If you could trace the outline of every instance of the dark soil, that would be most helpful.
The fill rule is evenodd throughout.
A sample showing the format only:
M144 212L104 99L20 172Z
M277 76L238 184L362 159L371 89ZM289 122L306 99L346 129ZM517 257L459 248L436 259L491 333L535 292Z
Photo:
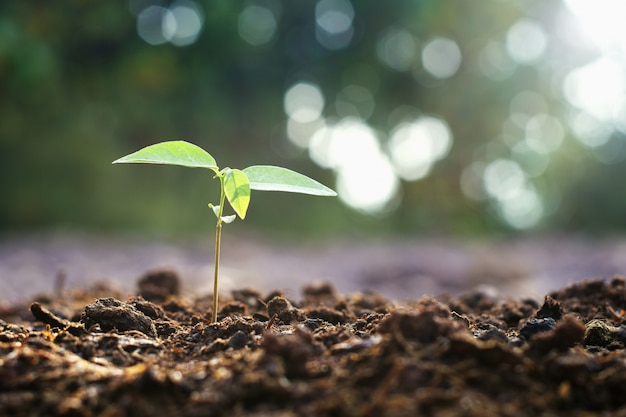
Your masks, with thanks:
M210 297L187 298L178 294L178 278L171 272L164 271L144 276L139 283L138 295L129 297L106 287L66 290L58 296L41 296L31 302L0 307L0 416L282 416L626 416L626 281L619 276L607 281L587 281L550 293L543 301L502 299L480 292L423 298L403 303L392 302L375 293L338 294L329 283L304 287L300 301L293 301L278 292L263 295L253 289L242 289L222 298L218 323L210 324Z

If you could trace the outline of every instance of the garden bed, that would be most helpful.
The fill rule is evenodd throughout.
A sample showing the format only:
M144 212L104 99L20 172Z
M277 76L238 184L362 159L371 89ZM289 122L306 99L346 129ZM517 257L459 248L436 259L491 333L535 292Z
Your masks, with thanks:
M558 416L626 415L626 355L623 348L626 341L626 281L622 278L582 282L550 293L542 300L501 298L476 290L460 295L425 296L409 302L393 302L376 293L338 294L330 283L305 286L297 301L279 292L262 294L253 289L242 289L222 296L218 323L210 323L211 296L186 297L179 295L179 280L173 272L161 271L144 275L136 295L130 296L106 287L64 290L62 294L39 296L30 301L3 305L0 313L0 414L13 416L52 415L91 416L404 416L427 415L454 416Z

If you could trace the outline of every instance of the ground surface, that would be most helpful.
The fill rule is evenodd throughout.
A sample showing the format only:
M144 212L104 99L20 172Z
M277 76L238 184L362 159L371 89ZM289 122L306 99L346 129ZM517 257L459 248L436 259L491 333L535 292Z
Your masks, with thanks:
M181 283L174 272L161 271L143 275L133 296L103 287L81 290L63 288L57 294L5 305L0 312L0 415L137 416L451 416L626 416L626 324L626 284L623 278L583 282L553 292L539 300L502 298L483 291L471 291L457 296L421 297L400 304L375 293L339 294L330 283L305 286L294 301L279 292L263 293L253 289L238 290L222 297L218 323L209 323L210 296L191 298L178 295Z
M367 289L377 291L392 299L418 299L422 294L459 293L484 285L489 286L503 294L540 298L546 293L582 279L605 278L626 273L626 239L593 239L573 236L529 237L504 240L469 241L446 239L346 239L319 241L269 240L258 236L244 236L227 233L223 236L221 288L225 291L243 287L252 287L266 293L278 288L297 298L301 286L317 280L331 281L342 294ZM171 266L180 273L182 290L191 293L212 291L212 238L180 241L131 237L108 237L63 233L0 237L0 301L14 301L46 291L52 291L61 277L67 286L87 286L103 280L127 292L132 292L137 278L148 269Z

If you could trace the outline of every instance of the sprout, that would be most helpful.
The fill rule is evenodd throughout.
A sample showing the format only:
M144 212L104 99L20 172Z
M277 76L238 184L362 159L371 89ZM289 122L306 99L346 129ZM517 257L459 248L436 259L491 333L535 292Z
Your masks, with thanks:
M220 199L218 205L208 203L217 219L216 225L214 281L212 323L217 321L219 264L222 225L233 222L238 217L243 220L246 215L251 196L251 190L270 191L279 191L322 196L337 196L335 191L304 175L282 167L263 165L251 166L242 170L227 167L220 170L214 158L202 148L185 141L168 141L152 145L118 159L112 163L140 163L170 165L175 165L194 168L204 168L212 170L220 183ZM223 214L226 199L236 214L227 216Z

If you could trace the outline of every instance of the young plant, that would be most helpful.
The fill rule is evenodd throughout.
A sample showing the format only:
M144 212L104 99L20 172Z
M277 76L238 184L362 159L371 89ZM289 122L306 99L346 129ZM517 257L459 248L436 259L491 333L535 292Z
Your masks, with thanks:
M237 216L244 220L250 202L251 190L292 192L321 196L337 196L335 191L304 175L282 167L263 165L251 166L242 170L227 168L219 169L215 160L210 154L200 147L185 141L168 141L152 145L113 161L113 164L120 163L139 163L173 165L195 168L204 168L212 170L220 183L220 199L217 205L208 203L216 217L215 258L212 322L217 322L219 267L222 225L233 222ZM236 214L230 215L223 214L226 199Z

